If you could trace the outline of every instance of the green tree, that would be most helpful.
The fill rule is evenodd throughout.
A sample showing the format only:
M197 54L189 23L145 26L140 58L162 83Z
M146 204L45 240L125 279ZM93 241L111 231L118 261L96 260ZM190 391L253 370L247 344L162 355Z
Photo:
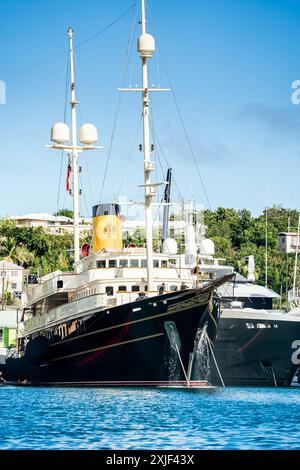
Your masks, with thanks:
M63 208L64 209L60 209L54 213L54 216L63 216L72 219L74 218L74 213L71 209Z

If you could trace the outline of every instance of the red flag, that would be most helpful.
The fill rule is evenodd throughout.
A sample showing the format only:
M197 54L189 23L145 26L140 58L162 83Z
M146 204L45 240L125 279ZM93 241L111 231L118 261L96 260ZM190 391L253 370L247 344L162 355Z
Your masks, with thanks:
M66 180L66 190L69 191L70 189L70 181L69 183L71 171L71 165L69 161L68 166Z

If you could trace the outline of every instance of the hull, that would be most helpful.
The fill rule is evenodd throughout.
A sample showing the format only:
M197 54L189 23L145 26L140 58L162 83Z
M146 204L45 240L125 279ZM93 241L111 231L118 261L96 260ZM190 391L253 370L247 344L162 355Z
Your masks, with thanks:
M171 293L134 302L100 311L81 321L80 328L63 339L54 334L48 339L43 331L27 344L24 356L17 359L8 359L6 365L1 369L4 380L30 383L34 385L118 385L133 386L149 384L163 385L170 380L170 362L174 355L165 328L165 321L175 322L181 341L181 356L186 371L188 367L190 354L193 350L195 338L198 328L206 322L211 325L211 335L215 334L214 320L218 315L217 308L209 308L216 283L225 282L221 280L202 288ZM184 380L183 372L177 368L176 381Z
M225 385L246 386L289 386L300 365L298 361L294 359L295 352L294 341L300 340L300 319L286 315L284 319L270 313L266 315L256 310L255 314L238 313L234 315L229 311L219 319L217 334L214 343L214 353ZM215 386L221 383L215 365L211 359L210 379Z

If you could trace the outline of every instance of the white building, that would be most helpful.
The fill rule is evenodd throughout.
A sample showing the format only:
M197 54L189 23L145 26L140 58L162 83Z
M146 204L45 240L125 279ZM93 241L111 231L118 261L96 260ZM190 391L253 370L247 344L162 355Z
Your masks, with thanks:
M284 253L295 253L297 249L300 251L300 237L297 236L297 232L283 232L279 234L280 246L280 251Z
M145 230L145 220L126 220L122 224L122 230L124 234L133 235L137 229L141 229ZM184 220L176 220L174 221L169 221L168 228L169 226L169 232L171 237L175 237L183 234L185 229L186 223ZM154 221L153 226L153 230L162 230L162 221Z
M15 221L17 227L41 227L49 233L54 234L73 233L73 219L63 216L56 216L46 213L30 213L25 215L19 216L18 215L9 217L10 219ZM145 220L135 220L125 219L122 223L122 229L123 233L132 236L137 229L145 229ZM169 221L169 230L170 236L175 237L184 233L185 225L185 221L181 220L176 220L174 221ZM92 218L80 218L80 230L83 235L83 232L90 233L92 232ZM162 222L157 220L153 224L153 230L159 230L162 228Z
M20 293L23 291L24 275L24 268L16 264L6 261L0 261L0 297L2 298L3 292L9 292L13 294Z
M63 216L56 216L46 213L31 213L21 216L17 216L19 215L8 217L16 222L16 226L21 227L41 227L49 233L54 234L73 233L73 219ZM90 232L92 227L91 223L91 219L87 218L80 218L80 230L82 233L86 231Z

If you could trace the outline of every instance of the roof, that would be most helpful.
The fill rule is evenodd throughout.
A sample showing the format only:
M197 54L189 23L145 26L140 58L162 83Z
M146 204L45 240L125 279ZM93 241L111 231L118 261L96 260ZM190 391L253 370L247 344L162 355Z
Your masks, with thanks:
M24 270L24 268L23 267L5 260L1 260L3 261L0 261L0 270Z
M280 298L280 295L270 289L260 285L249 282L236 283L233 281L222 285L218 289L218 294L223 297L239 299L237 298L251 298L255 297L257 298L261 297L270 298Z
M297 232L280 232L279 235L282 236L280 235L289 236L296 236L298 235Z

